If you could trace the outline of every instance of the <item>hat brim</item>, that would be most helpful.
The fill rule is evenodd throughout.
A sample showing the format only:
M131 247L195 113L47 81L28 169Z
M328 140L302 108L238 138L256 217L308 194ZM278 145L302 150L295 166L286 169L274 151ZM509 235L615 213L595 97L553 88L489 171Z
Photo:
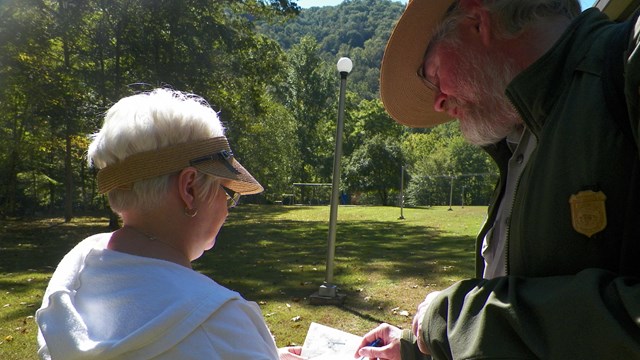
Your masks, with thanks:
M386 46L381 66L380 85L381 99L385 108L394 120L404 125L412 127L430 127L454 120L447 113L434 111L434 92L427 87L418 76L417 71L421 63L434 29L441 20L453 1L431 0L414 0L409 2L404 12L395 27Z
M260 193L264 189L253 176L236 160L231 151L226 136L215 137L176 144L157 149L134 154L118 162L109 165L101 169L97 174L98 188L101 194L106 193L114 189L131 189L134 182L176 172L187 167L192 166L204 173L221 178L225 186L238 193L245 195Z
M264 190L257 180L234 158L231 158L225 162L217 161L210 161L198 164L193 166L202 172L222 179L224 186L234 191L243 195L248 195L260 193Z

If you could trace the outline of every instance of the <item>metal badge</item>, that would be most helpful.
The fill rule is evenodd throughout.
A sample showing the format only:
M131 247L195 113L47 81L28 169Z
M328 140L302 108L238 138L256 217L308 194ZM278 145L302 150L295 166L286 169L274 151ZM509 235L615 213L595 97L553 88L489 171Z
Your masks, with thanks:
M569 202L571 207L572 227L579 233L591 237L595 234L605 229L607 225L607 221L605 204L606 196L602 191L595 192L591 190L577 192L579 193L570 196Z

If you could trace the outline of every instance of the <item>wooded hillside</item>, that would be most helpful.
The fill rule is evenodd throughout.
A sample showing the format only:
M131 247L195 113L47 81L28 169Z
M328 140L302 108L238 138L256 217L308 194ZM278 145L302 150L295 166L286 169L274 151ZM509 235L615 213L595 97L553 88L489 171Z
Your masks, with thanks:
M88 167L85 156L89 135L99 129L104 111L121 97L163 85L201 95L217 110L228 128L227 134L238 158L265 186L265 193L244 201L272 202L282 200L282 194L294 192L293 182L331 182L339 78L335 65L340 56L351 56L355 66L347 82L342 190L361 203L395 204L399 188L401 166L406 166L407 201L416 205L448 203L450 178L457 176L454 191L470 203L486 203L492 184L491 176L461 177L467 173L496 173L486 156L462 141L455 123L426 131L411 130L395 123L385 113L378 98L378 69L386 40L404 5L387 0L351 0L338 6L304 9L284 0L7 0L0 3L0 215L13 216L63 211L68 220L78 211L106 208L105 198L96 194L95 171ZM301 199L309 201L310 194L299 194Z

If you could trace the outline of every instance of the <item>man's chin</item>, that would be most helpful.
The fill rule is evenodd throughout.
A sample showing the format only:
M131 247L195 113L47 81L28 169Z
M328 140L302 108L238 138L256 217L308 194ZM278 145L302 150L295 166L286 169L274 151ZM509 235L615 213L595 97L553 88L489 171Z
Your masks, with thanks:
M485 134L481 132L476 129L472 129L468 127L461 126L461 131L464 138L467 142L473 145L478 146L485 146L499 142L503 138L507 136L502 137L498 137L494 134L488 135L490 134Z
M481 120L476 121L472 120L459 120L460 129L463 136L468 143L478 146L485 146L497 143L508 136L508 135L517 130L521 131L522 127L520 123L512 121L501 123L495 120L491 123Z

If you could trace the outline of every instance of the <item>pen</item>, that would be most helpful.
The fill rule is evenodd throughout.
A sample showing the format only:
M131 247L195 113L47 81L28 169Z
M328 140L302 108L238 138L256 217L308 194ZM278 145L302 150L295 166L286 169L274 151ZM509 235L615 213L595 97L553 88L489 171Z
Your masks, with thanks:
M374 347L378 347L384 345L382 344L382 340L383 339L377 338L375 340L365 346ZM365 358L365 356L363 356L358 360L364 360Z

